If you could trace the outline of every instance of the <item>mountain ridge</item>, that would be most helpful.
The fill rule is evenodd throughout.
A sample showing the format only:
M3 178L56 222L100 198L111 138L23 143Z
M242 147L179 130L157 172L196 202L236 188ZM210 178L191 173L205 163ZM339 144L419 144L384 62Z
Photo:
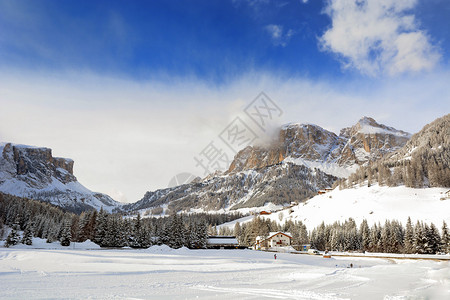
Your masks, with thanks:
M234 209L253 206L258 207L271 203L279 205L284 205L294 202L299 203L317 194L318 190L330 187L338 177L346 177L353 173L359 166L379 158L405 145L411 134L378 123L372 118L364 117L355 125L342 130L349 136L338 135L314 124L290 123L281 126L277 139L267 146L247 146L236 154L228 170L221 174L209 175L200 182L185 185L171 189L163 189L153 192L148 192L141 200L123 207L126 211L151 208L164 207L170 211L187 211L200 208L208 210L227 209ZM373 128L372 132L359 132L362 126L357 124L364 124L368 128ZM224 187L228 189L226 194L221 192ZM274 181L266 174L272 174Z

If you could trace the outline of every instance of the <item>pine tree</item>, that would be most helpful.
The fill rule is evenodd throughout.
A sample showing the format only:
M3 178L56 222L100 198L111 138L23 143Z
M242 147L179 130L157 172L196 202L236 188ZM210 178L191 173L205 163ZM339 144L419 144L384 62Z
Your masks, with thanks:
M426 236L425 227L422 222L421 224L418 220L414 229L414 243L415 253L423 254L426 253L427 238Z
M45 235L46 237L46 241L47 243L51 243L57 240L58 234L59 229L57 224L54 223L56 222L50 221L49 221L47 226L47 230Z
M135 219L133 220L132 224L132 233L130 239L130 246L134 248L144 248L143 229L143 227L140 214L138 213Z
M404 239L404 252L410 254L415 252L415 248L414 235L415 237L414 229L412 225L411 219L409 216L406 225L406 229Z
M242 229L239 222L236 222L234 228L234 234L236 237L239 243L241 244L242 236L241 238L242 233Z
M390 253L400 253L403 251L404 245L404 230L401 223L395 220L391 222L391 235L389 239L389 242L391 246Z
M205 249L207 248L208 232L207 226L205 222L201 222L197 227L198 230L197 235L199 239L198 240L198 244L200 249Z
M97 215L97 216L95 223L96 225L95 229L94 242L102 247L106 245L107 224L107 214L102 207L100 211Z
M170 230L169 241L168 246L172 248L177 249L182 247L186 244L184 239L185 235L185 230L184 225L182 221L182 217L176 214L172 216L172 221L170 225Z
M438 229L436 227L432 222L429 227L426 227L427 240L426 253L431 254L435 254L439 251L441 240Z
M361 247L363 251L368 251L370 244L370 229L369 227L366 219L364 219L361 224L360 227L361 245L363 247Z
M197 232L197 224L192 222L190 222L188 226L188 230L186 231L186 235L185 239L187 244L187 247L191 249L195 249L198 248L199 238Z
M90 233L91 229L89 228L90 222L90 214L85 212L83 212L82 214L81 212L79 223L79 229L78 242L83 242L87 240L91 235Z
M309 243L308 242L308 233L306 225L304 225L300 220L299 225L300 232L299 239L299 243L300 245Z
M24 231L22 240L21 242L26 245L32 245L33 237L33 224L30 222L29 222L26 227Z
M60 244L63 246L70 246L71 238L72 238L71 233L71 221L70 219L66 219L63 224L62 227L61 235L60 240Z
M390 243L391 228L391 224L390 221L386 220L385 223L385 224L381 231L381 238L382 252L387 253L391 252L392 245Z
M340 241L341 240L340 238L341 232L336 227L332 232L330 244L330 250L333 251L342 251L342 247Z
M440 247L440 251L444 253L450 253L450 236L449 231L447 225L445 221L443 221L442 230L441 242Z
M371 252L379 252L381 247L380 236L381 238L381 233L380 226L377 226L377 224L374 224L371 229L370 240L370 242L369 247Z
M5 232L5 227L2 219L0 216L0 239L3 239Z
M17 245L20 241L20 236L18 232L20 229L18 222L15 222L12 227L12 229L10 233L7 237L5 244L5 247L9 247L13 245Z

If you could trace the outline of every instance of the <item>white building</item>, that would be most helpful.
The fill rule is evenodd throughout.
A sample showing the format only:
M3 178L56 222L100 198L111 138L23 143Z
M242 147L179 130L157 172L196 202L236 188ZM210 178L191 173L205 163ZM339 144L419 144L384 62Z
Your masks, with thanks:
M257 250L264 249L262 250L273 249L279 247L286 247L291 245L291 241L292 237L290 233L284 232L270 232L268 236L266 237L257 236L255 242L254 249Z

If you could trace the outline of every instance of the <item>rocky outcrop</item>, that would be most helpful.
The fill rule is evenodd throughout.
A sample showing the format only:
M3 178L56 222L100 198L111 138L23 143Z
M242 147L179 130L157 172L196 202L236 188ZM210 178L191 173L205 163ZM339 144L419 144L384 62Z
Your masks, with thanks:
M369 161L377 160L386 154L395 151L404 145L410 138L410 134L378 123L372 118L364 117L354 126L342 129L339 136L316 125L292 123L285 125L280 128L278 140L267 148L250 146L237 153L226 174L230 174L247 170L265 167L279 163L286 159L299 159L314 162L333 164L344 168L356 165L362 165Z
M340 151L335 151L337 147L344 147L344 142L335 134L313 124L299 124L293 123L282 126L279 132L278 140L268 147L249 146L241 151L237 153L227 172L229 174L252 169L267 167L282 162L286 157L325 161L335 159Z
M238 152L230 166L226 174L236 173L241 171L254 169L258 169L266 167L277 164L284 160L285 156L285 148L279 145L275 145L269 148L255 147L249 146Z
M7 143L0 145L0 191L17 196L26 197L51 203L72 211L79 212L84 210L99 209L102 207L106 210L111 210L121 205L106 195L92 192L79 183L73 173L74 160L63 158L53 157L51 149L40 147L34 147Z
M10 166L2 169L4 172L8 172L12 175L21 175L24 181L27 181L35 186L39 186L39 184L50 184L53 177L64 183L72 182L77 180L73 173L73 160L64 158L57 158L52 156L51 148L43 148L31 147L20 145L13 145L10 143L6 143L3 148L2 155L3 165Z
M391 153L399 149L405 145L411 137L411 134L376 122L373 118L368 117L364 117L355 125L341 130L340 135L343 139L348 140L345 146L342 150L342 154L338 162L340 164L344 164L353 161L359 165L363 165L365 162L378 160L389 153Z

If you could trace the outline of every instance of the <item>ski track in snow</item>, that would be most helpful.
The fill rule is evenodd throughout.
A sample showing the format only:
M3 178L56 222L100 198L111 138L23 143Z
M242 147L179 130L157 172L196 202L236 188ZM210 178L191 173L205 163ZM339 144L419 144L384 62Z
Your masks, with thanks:
M9 248L0 248L0 257L1 299L365 299L407 299L411 298L442 299L450 299L450 261L443 262L416 260L395 260L395 264L381 258L356 258L340 257L325 259L320 256L300 255L279 253L275 261L272 253L247 250L189 250L185 248L176 250L165 247L154 246L148 249L140 250L123 249L119 250L51 249ZM347 268L352 262L355 268Z

